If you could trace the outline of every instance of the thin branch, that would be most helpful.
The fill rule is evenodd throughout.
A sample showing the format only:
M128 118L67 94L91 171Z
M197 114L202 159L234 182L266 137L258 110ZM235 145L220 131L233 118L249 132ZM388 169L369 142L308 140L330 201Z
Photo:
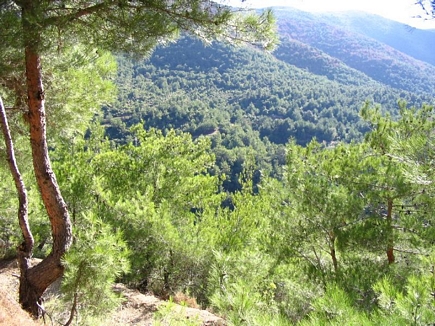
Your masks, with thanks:
M72 308L71 308L69 320L66 322L64 326L69 326L73 322L74 316L77 312L77 292L75 292L74 295Z
M43 21L42 25L46 27L49 26L68 23L80 18L84 16L87 16L102 10L115 4L114 0L109 2L103 2L89 7L83 8L79 8L76 12L72 13L66 15L54 16L48 18Z
M395 251L404 253L418 255L429 256L426 252L426 254L419 251L416 251L409 249L394 248Z
M13 177L18 194L19 201L18 216L19 224L24 238L24 242L19 248L19 253L24 255L23 258L30 258L33 249L34 241L30 228L28 220L28 202L27 191L19 170L15 157L14 147L9 127L5 108L1 96L0 98L0 122L5 142L7 155L7 159L12 176Z

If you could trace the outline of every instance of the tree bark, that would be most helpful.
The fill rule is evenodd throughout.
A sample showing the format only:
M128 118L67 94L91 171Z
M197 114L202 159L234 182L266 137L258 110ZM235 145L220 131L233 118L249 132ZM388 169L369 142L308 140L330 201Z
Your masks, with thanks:
M19 224L23 235L24 241L19 248L19 252L23 252L29 259L33 249L34 241L28 222L28 200L27 191L16 161L13 143L6 113L1 96L0 96L0 121L5 142L7 155L8 164L17 190L19 202L18 215Z
M388 199L387 204L387 229L388 227L387 234L387 248L386 252L388 261L389 264L393 264L395 262L394 249L394 237L392 223L392 219L393 201L392 199Z
M42 34L39 30L37 10L32 6L39 3L35 1L22 1L22 16L24 41L28 113L29 130L34 172L39 190L50 221L53 244L51 253L41 262L37 265L28 269L20 279L19 300L25 310L38 318L41 314L42 296L47 287L62 275L64 268L61 262L61 258L71 245L72 239L71 223L67 207L59 189L55 175L52 169L49 157L46 135L46 119L44 93L40 55L39 51L41 44Z
M20 284L24 284L26 279L34 244L34 239L29 226L28 219L28 200L27 191L16 161L13 143L6 113L1 97L0 98L0 120L2 131L5 141L8 164L17 190L19 202L18 213L18 220L24 240L21 245L17 248L18 256L18 261L20 269Z
M330 245L329 243L330 249L330 254L332 261L335 275L338 271L338 260L336 255L335 242L336 238L334 234L334 232L330 232L328 236L329 236Z

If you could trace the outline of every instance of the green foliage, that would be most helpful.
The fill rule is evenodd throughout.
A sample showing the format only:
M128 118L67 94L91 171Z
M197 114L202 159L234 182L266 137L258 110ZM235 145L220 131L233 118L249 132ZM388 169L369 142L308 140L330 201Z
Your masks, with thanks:
M108 105L114 101L117 91L113 82L116 70L116 61L110 53L95 49L91 50L81 45L75 45L70 48L65 48L59 53L47 55L44 61L48 71L46 83L47 91L47 115L49 135L54 138L59 137L60 130L63 138L71 138L77 133L83 134L89 126L89 122L100 112L102 105Z
M198 326L202 325L202 323L197 316L187 318L185 314L185 307L181 307L181 309L177 307L171 300L166 303L160 306L158 310L154 315L153 321L155 326L164 326L168 325L175 326Z
M349 247L349 231L359 220L364 203L361 196L355 195L347 184L347 179L353 177L347 174L353 169L348 165L355 165L360 158L360 148L355 145L347 145L341 144L333 148L323 149L319 143L313 141L305 149L295 144L290 144L288 152L288 185L293 192L292 205L298 214L292 222L294 230L292 237L294 254L304 259L324 277L331 270L327 265L332 266L333 271L336 275L339 270L339 250L343 252ZM325 262L331 259L331 263ZM323 253L327 253L326 258Z
M64 1L58 4L46 3L39 3L30 7L23 4L17 5L9 1L1 3L0 21L8 26L14 26L3 35L6 49L19 49L23 39L20 9L26 7L26 23L34 29L29 30L31 36L39 41L37 45L39 52L49 51L73 44L79 43L94 47L104 48L109 50L146 55L159 43L169 41L177 36L181 31L185 31L206 41L218 38L228 41L253 43L264 48L272 49L277 42L274 21L274 17L269 10L259 15L252 13L247 14L235 11L229 7L201 0L189 1L182 0L174 4L156 1L149 2L121 3L113 3L109 1L98 3L91 3L80 1Z
M434 263L431 248L433 241L433 109L425 105L420 109L407 109L405 102L399 102L399 119L365 105L361 121L356 113L363 100L369 97L391 109L399 96L420 102L428 97L391 89L338 63L323 53L305 47L306 67L329 78L316 77L282 63L291 59L286 52L301 48L285 41L277 60L250 49L235 49L216 43L213 51L186 37L170 47L172 53L159 48L148 61L129 61L119 56L119 103L106 109L104 124L110 124L106 134L120 136L112 143L104 139L103 130L95 125L82 137L96 108L113 98L112 72L115 64L109 55L93 48L97 45L146 53L163 39L175 37L180 29L190 31L208 42L213 36L238 42L242 39L231 29L243 26L243 40L268 48L277 39L261 40L262 36L273 35L273 18L268 11L262 16L237 16L223 8L201 8L201 1L182 1L165 11L167 3L143 2L100 3L105 9L92 16L62 17L66 9L77 14L85 3L77 1L53 14L47 1L44 14L32 18L53 27L44 31L47 42L59 42L59 56L54 55L52 44L43 44L47 89L49 124L54 126L52 156L58 180L69 207L75 229L74 248L65 256L66 271L63 283L62 307L72 308L81 324L91 324L121 302L110 287L118 279L138 288L166 296L180 290L197 298L203 305L210 305L232 325L326 325L418 325L433 322ZM20 105L20 82L13 83L23 69L12 41L15 31L7 31L4 41L10 45L0 56L0 76L9 105ZM19 234L10 225L15 218L10 208L16 202L6 179L0 203L0 236L17 243ZM33 189L31 218L38 243L49 242L49 224L41 221L45 213ZM187 321L170 301L155 317L155 324L199 324L197 319ZM101 27L88 38L90 45L68 46L88 34L80 23L69 31L65 28L79 22ZM0 22L18 27L19 16L10 7L0 12ZM362 144L337 142L359 137L369 131ZM150 6L153 10L131 12L134 6ZM385 252L394 253L395 260L385 259ZM203 19L196 24L187 24L197 18ZM225 22L237 23L224 29ZM284 178L280 180L267 178L271 175ZM147 32L155 35L144 41ZM71 124L78 115L83 120ZM27 146L19 146L25 156ZM0 178L7 175L0 168ZM38 254L47 255L45 247ZM17 123L16 136L22 126ZM60 36L52 37L57 28ZM316 62L323 67L309 65Z
M373 165L372 169L377 172L371 173L369 183L380 189L371 193L373 201L391 199L393 214L398 217L395 222L395 229L402 231L397 235L406 237L412 246L433 236L424 225L432 220L430 216L432 187L432 178L431 174L433 152L431 148L433 141L433 107L425 105L420 109L412 108L408 109L405 102L399 103L401 110L401 115L397 122L388 117L383 117L377 109L370 110L367 104L362 113L371 124L373 130L367 136L367 142L373 150L370 161Z
M28 141L21 133L21 125L13 129L14 146L20 170L25 183L28 188L27 192L29 205L29 220L33 230L33 234L36 246L34 256L39 258L47 256L47 247L44 245L51 242L49 222L46 219L46 211L42 205L39 192L35 184L33 173L28 172L31 167L30 152ZM0 239L6 242L5 258L14 258L16 255L16 248L22 241L22 235L17 218L17 212L18 198L15 186L6 161L3 142L0 146L0 161L5 163L0 165L0 177L2 181L0 188Z
M11 243L17 243L21 235L17 229L16 225L17 215L16 208L18 204L18 199L16 193L15 188L10 172L6 170L6 163L4 168L0 168L0 176L3 181L1 188L2 199L0 202L0 239L4 242L3 247L0 253L0 257L5 257L12 248Z
M129 270L129 252L120 232L113 232L110 226L106 224L100 219L91 214L82 216L79 222L75 226L75 240L71 250L63 257L66 268L62 282L62 307L71 306L73 311L82 325L86 324L87 317L102 317L120 304L121 299L112 289L114 281Z
M236 283L232 283L222 296L212 297L212 303L221 311L226 311L228 314L224 317L233 325L242 325L248 322L252 317L257 308L257 304L261 303L258 293L250 289L245 282L240 279Z
M411 92L378 83L366 75L319 51L314 54L323 57L314 59L301 49L302 45L298 43L292 48L286 38L273 54L262 53L252 48L237 48L217 42L207 47L202 43L184 35L181 39L168 46L158 47L148 60L130 60L124 56L118 56L118 75L116 80L119 88L118 101L112 106L105 108L105 123L109 138L122 143L132 140L127 128L143 120L146 128L157 128L165 133L172 128L191 133L194 137L205 135L212 140L212 147L216 157L215 173L224 172L228 175L223 188L231 192L242 189L237 181L245 158L244 152L254 150L258 170L265 176L282 177L281 165L285 165L285 143L294 138L299 145L306 145L315 137L320 143L333 144L339 141L359 141L368 130L368 124L363 121L358 113L366 99L379 104L394 117L398 114L397 99L401 98L416 106L432 101L432 96L419 91ZM320 60L319 69L328 70L314 74L304 69L300 62L304 58L311 62Z
M210 142L205 138L199 139L196 143L192 142L191 138L188 134L178 135L174 131L170 131L164 138L161 132L154 130L147 132L139 125L132 129L135 142L120 147L117 151L102 153L95 160L97 174L106 177L101 182L101 186L123 196L125 198L127 194L134 194L138 189L150 193L153 202L157 205L170 198L179 204L180 208L188 202L191 208L198 204L190 198L196 193L201 193L202 189L207 190L216 185L216 178L204 177L205 172L212 166L213 156L205 151ZM179 179L190 179L191 182L180 182ZM109 178L115 174L118 178Z
M209 139L202 138L195 141L187 134L177 134L172 130L165 136L154 130L146 132L140 125L132 129L133 143L105 149L93 157L90 165L94 179L92 187L96 198L95 208L103 218L115 228L123 230L127 244L133 254L132 267L133 273L125 275L124 279L136 285L163 295L180 290L189 292L203 300L206 286L204 282L210 263L212 248L206 248L212 237L215 224L211 223L222 200L222 195L217 194L219 178L207 175L207 170L213 165L213 157L209 151Z
M94 116L103 103L107 104L113 99L115 88L111 79L116 68L116 64L111 55L107 53L86 53L87 49L79 45L68 48L66 47L55 53L47 52L43 59L45 67L44 71L47 78L48 116L49 132L52 148L58 145L62 147L69 142L73 143L72 139L77 133L83 134ZM9 108L8 113L17 154L17 160L28 188L29 202L29 216L36 244L34 256L39 257L45 257L49 249L47 245L51 243L50 228L45 209L41 204L40 195L35 183L34 176L31 172L32 164L30 149L27 133L28 126L25 121L27 109L24 99L26 95L20 71L21 57L15 64L12 70L0 71L0 78L4 87L1 91L7 94ZM16 222L16 214L12 208L16 206L14 202L15 194L12 182L2 196L2 201L5 205L4 210L0 207L2 220L5 224L4 231L0 231L0 237L6 240L14 249L20 241L20 231ZM75 196L81 196L80 200L89 200L85 192L75 189ZM71 206L73 210L79 201L77 198ZM80 168L81 173L85 173L85 163ZM80 181L84 182L90 178L85 178ZM75 177L70 174L64 177ZM76 119L78 113L81 119ZM5 174L5 181L9 179ZM69 162L72 166L75 162Z
M77 232L74 248L66 258L67 270L62 301L70 308L76 293L80 322L92 324L96 315L118 302L112 295L110 284L117 278L143 290L167 296L179 291L188 293L205 306L211 306L232 325L342 324L359 325L423 325L432 321L434 312L432 293L434 289L432 243L433 167L432 108L409 109L401 102L401 115L397 121L368 106L362 111L371 128L364 142L330 146L312 141L305 148L293 142L287 146L287 164L284 181L267 178L255 184L256 169L254 156L247 150L240 166L239 183L242 189L233 193L219 193L221 179L208 173L214 169L214 157L211 153L212 140L206 137L195 138L169 129L165 133L152 129L146 132L140 124L131 129L131 143L115 145L104 139L104 129L94 124L87 138L59 139L52 156L59 181L71 210ZM182 312L174 311L169 303L156 317L156 323L186 323ZM395 262L390 264L384 254L391 245L395 256ZM391 198L393 202L389 223L388 202ZM40 225L39 239L48 232ZM103 306L91 306L93 301L103 302ZM85 276L92 276L92 280L85 282ZM131 271L125 268L127 263L131 264Z
M381 309L380 313L385 320L394 319L398 325L426 325L434 320L435 316L434 309L434 300L433 295L435 287L435 277L433 272L434 262L433 252L431 255L422 259L421 269L415 274L407 277L403 284L395 285L387 277L375 284L374 288L378 295L378 301Z
M352 302L343 290L333 284L326 290L323 296L313 302L313 310L309 316L309 320L301 323L301 325L320 325L324 324L333 325L374 325L365 314L359 312L352 307Z
M235 252L232 254L226 254L219 252L214 252L215 261L210 272L209 285L211 296L211 304L222 313L231 325L243 325L247 324L260 325L258 321L268 319L274 323L282 320L277 307L273 299L276 288L275 284L269 275L271 259L258 252L250 251L247 247L245 250ZM275 318L271 317L275 314Z
M424 105L422 109L407 109L405 103L400 103L401 117L395 121L375 110L364 109L362 115L371 122L371 130L362 144L339 144L327 148L314 141L304 148L293 143L288 146L287 182L281 185L272 183L261 188L273 192L275 212L271 215L270 239L263 243L278 261L285 261L290 265L296 261L302 268L302 274L310 280L321 284L326 293L313 301L319 303L309 315L310 323L315 324L332 323L370 324L379 317L376 302L377 296L373 289L387 274L393 281L392 285L404 293L414 293L401 302L401 309L411 311L410 307L420 304L417 298L429 296L420 292L424 288L430 291L431 287L424 284L420 289L414 275L423 265L419 258L428 253L430 247L428 230L431 223L432 179L430 171L432 135L432 108ZM399 323L401 316L397 312L388 315ZM388 260L379 257L386 251ZM409 279L409 285L404 286L403 279ZM402 325L413 321L409 317ZM419 319L425 314L422 309Z

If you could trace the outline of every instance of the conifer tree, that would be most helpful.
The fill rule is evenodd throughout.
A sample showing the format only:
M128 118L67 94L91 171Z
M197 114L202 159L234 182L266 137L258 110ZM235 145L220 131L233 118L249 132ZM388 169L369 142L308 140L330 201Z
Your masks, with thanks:
M46 96L43 71L44 55L58 51L73 44L83 43L90 52L100 48L116 51L126 51L146 55L158 44L176 37L180 31L185 31L208 41L215 38L237 42L252 42L264 48L271 48L276 42L272 14L268 10L262 16L248 15L238 16L228 7L206 0L146 1L142 0L130 1L121 0L83 1L8 0L0 2L0 25L4 51L0 55L0 74L9 78L1 78L15 81L5 85L16 94L16 104L25 108L33 161L33 168L40 193L50 221L53 240L52 251L42 262L31 268L23 268L19 296L20 302L24 308L36 316L40 315L39 303L42 295L48 286L63 274L64 269L61 259L72 243L72 231L69 213L61 193L49 158L47 138ZM20 249L30 254L33 242Z

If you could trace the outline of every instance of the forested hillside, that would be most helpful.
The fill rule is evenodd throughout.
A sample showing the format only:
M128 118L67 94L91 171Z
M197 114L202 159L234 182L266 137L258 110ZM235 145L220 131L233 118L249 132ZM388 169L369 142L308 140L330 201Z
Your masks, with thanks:
M190 133L195 137L206 134L210 137L217 156L217 173L222 171L231 176L227 184L228 191L239 187L236 181L247 156L255 156L255 163L264 173L280 176L280 165L284 164L283 145L293 138L300 144L306 144L314 138L321 142L360 140L368 127L360 121L359 112L365 101L378 105L395 116L397 112L397 100L402 99L415 106L431 102L435 93L435 67L410 57L387 45L363 35L330 25L310 14L288 9L277 8L277 12L281 43L273 53L266 53L250 47L234 47L216 42L208 46L187 36L169 46L157 48L149 59L136 61L119 55L117 84L119 89L118 101L106 109L105 122L109 137L122 142L128 139L127 127L142 120L147 128L154 127L166 131L172 128ZM248 154L251 148L256 154Z
M106 319L114 309L122 307L122 299L112 286L117 283L170 300L156 315L155 325L201 325L195 318L181 319L171 307L172 296L214 311L230 326L406 325L429 325L435 323L435 172L434 67L364 34L349 31L304 12L276 9L282 43L271 53L276 43L274 16L270 11L251 16L205 0L182 0L174 2L156 1L51 2L47 1L0 2L0 26L12 26L3 30L5 51L0 51L0 121L2 133L0 175L0 259L17 260L20 271L18 297L22 308L36 317L47 316L64 325L109 325ZM243 45L217 42L229 39L242 30ZM56 295L47 300L46 289L60 282ZM138 314L147 313L141 304L137 304Z
M419 93L424 92L433 94L435 84L433 76L435 72L435 66L419 61L395 48L363 34L356 33L344 27L340 27L329 21L320 20L311 15L301 15L299 11L277 10L279 29L284 39L296 40L316 48L329 55L337 58L347 65L368 75L373 79L391 87ZM425 46L432 48L434 41L433 37L426 40ZM398 25L398 31L406 26ZM416 43L413 48L418 48L420 44Z
M354 11L349 12L325 13L315 14L317 20L322 19L332 25L336 25L350 31L362 34L394 48L419 60L435 65L435 58L433 54L433 49L435 45L435 30L423 30L414 28L395 21L389 20L379 16L362 12Z

